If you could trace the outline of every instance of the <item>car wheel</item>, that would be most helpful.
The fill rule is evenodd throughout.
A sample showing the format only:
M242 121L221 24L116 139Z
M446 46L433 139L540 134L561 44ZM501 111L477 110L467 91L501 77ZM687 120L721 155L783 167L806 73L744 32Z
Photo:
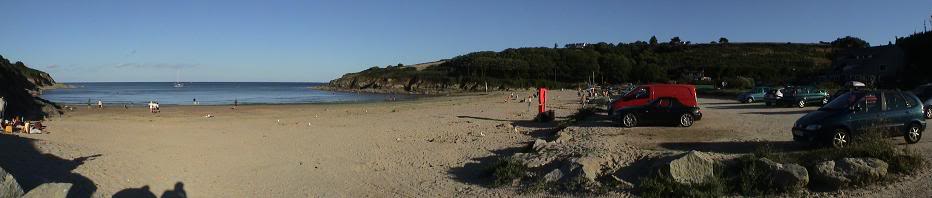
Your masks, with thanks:
M689 127L694 123L694 119L693 116L687 113L685 113L681 115L679 119L679 126L684 127Z
M924 115L925 118L928 119L932 119L932 106L925 108Z
M830 138L830 145L835 148L840 148L844 147L850 143L850 136L847 130L846 130L842 128L840 128L833 130L833 131Z
M627 113L622 116L621 123L623 127L633 127L637 125L637 118L635 114L631 113Z
M803 100L801 100L797 102L797 107L800 108L804 108L805 106L805 101Z
M746 99L745 102L746 103L753 103L754 99L753 101L753 98L750 98L750 97Z
M829 103L829 99L827 98L823 98L822 101L822 105L825 105Z
M918 124L911 124L904 137L907 143L912 144L916 143L921 139L922 133L922 129L920 125Z

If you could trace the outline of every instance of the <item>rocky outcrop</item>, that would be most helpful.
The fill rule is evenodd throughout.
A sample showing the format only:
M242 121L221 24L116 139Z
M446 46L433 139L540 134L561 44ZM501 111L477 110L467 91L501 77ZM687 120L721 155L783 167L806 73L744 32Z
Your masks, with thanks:
M700 184L705 182L710 178L714 177L716 161L710 155L697 151L690 151L690 152L677 156L666 162L659 165L662 175L668 177L676 182L684 184Z
M822 183L831 187L841 187L852 183L865 181L873 179L878 179L883 177L887 174L888 164L880 159L872 158L843 158L843 159L818 163L814 168L813 175L814 179Z
M24 194L23 190L19 184L13 176L4 170L5 169L0 168L0 198L19 198Z
M0 96L4 97L7 104L7 108L5 113L8 118L13 115L20 116L33 120L41 118L46 113L41 109L47 105L53 106L55 105L37 97L32 93L37 93L41 86L53 85L56 82L46 73L27 67L21 62L12 63L8 60L0 56Z
M63 198L67 197L68 193L72 186L72 184L68 183L47 183L39 186L31 190L22 197L25 198Z
M768 173L767 178L769 178L772 186L782 188L787 191L797 191L805 188L809 182L809 175L806 168L797 164L780 164L766 158L761 158L757 161L761 163Z

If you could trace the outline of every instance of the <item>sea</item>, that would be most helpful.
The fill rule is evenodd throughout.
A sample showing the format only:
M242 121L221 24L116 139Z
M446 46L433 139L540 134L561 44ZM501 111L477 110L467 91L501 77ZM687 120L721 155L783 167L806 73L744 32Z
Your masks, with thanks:
M175 82L82 82L80 83L63 83L72 87L59 89L45 90L40 97L61 104L96 104L98 99L107 105L123 104L134 105L145 105L151 101L155 101L162 105L194 105L196 100L198 105L230 105L235 101L239 104L294 104L317 103L347 103L410 99L411 96L388 94L358 93L326 91L311 88L325 83L289 82L185 82L182 87L175 87Z

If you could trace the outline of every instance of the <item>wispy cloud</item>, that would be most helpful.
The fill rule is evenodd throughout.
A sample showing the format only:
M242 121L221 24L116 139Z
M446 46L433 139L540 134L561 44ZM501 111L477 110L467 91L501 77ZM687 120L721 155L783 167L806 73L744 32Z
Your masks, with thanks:
M124 64L119 64L114 67L119 68L137 68L160 69L176 69L193 68L198 66L198 64L173 63L158 63L154 64L150 63L122 63Z
M56 64L48 64L50 65L46 65L45 68L50 69L55 69L60 67L60 65Z

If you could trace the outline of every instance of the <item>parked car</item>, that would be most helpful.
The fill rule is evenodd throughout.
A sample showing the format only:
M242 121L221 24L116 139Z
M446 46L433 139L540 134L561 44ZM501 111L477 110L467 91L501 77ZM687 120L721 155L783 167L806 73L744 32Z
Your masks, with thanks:
M862 90L866 88L866 86L864 83L856 81L850 81L846 83L845 82L845 87L836 91L836 92L829 97L829 101L831 101L838 96L839 96L845 93L853 91Z
M674 123L679 126L684 127L692 126L694 122L702 118L702 114L699 107L686 105L680 102L678 98L670 97L660 97L650 101L647 105L633 106L620 109L615 112L615 120L625 127L632 127L645 124L669 124Z
M676 98L684 105L692 107L698 107L697 97L696 95L695 86L682 84L650 84L636 87L623 96L611 102L608 108L608 111L613 113L623 108L644 105L655 99L662 97L671 97Z
M922 101L924 113L924 117L927 119L932 119L932 84L927 84L918 87L911 91Z
M765 97L766 105L773 106L792 105L801 108L805 107L808 104L818 104L823 105L829 103L829 94L824 90L820 90L814 87L807 86L791 87L788 86L782 89L778 89L773 95L769 94Z
M923 130L925 130L926 124L919 99L911 93L899 91L874 91L855 91L843 94L835 100L813 112L807 114L796 121L792 128L792 133L794 141L809 142L821 142L836 147L842 147L849 143L852 135L862 134L868 131L879 131L890 136L903 136L907 143L916 143L921 139Z
M738 96L737 100L743 103L751 103L759 101L763 101L764 98L767 92L771 90L773 88L767 87L755 87L750 90L751 91L745 92L743 93Z

